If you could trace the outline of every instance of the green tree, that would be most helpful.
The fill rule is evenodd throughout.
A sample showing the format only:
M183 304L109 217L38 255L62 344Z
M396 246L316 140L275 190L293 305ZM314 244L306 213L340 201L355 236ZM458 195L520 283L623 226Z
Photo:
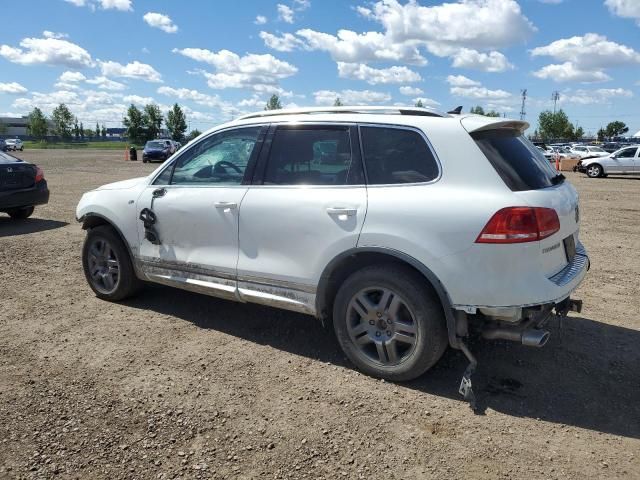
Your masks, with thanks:
M6 134L8 130L8 126L3 122L0 122L0 135L4 135Z
M612 137L616 137L628 132L629 129L624 122L618 121L613 121L608 124L605 129L607 137L611 138Z
M194 128L186 137L186 141L188 142L196 138L201 135L201 132L199 130L195 129Z
M79 135L82 141L83 140L84 142L85 136L85 130L82 122L81 121L79 128Z
M84 131L85 137L89 138L93 138L95 134L95 132L93 130L89 129L85 129Z
M265 107L264 110L273 110L282 109L282 106L279 98L277 94L273 94L270 98Z
M97 138L100 134L100 128L98 122L96 122L95 135Z
M421 99L418 99L415 103L415 107L424 108L424 104Z
M101 130L101 136L104 140L107 136L107 130L104 124L103 123ZM97 136L97 133L96 134Z
M606 139L607 135L607 133L605 129L601 127L597 132L597 137L598 141L603 141Z
M166 122L166 126L170 136L174 141L181 142L184 140L187 127L186 117L183 111L179 105L175 103L172 108L167 114Z
M484 109L480 106L474 106L476 107L471 107L470 112L472 114L485 115Z
M499 112L492 110L489 111L484 114L484 115L488 117L500 117L502 116Z
M53 131L55 135L61 138L65 141L69 141L72 137L72 127L74 120L74 116L65 104L62 103L52 111L52 121L54 126Z
M337 97L334 102L334 106L337 107L343 106L344 105L339 97Z
M144 127L146 140L158 138L164 119L162 114L158 105L154 104L148 104L144 106L143 117L143 125Z
M123 119L123 123L126 129L126 135L131 142L137 144L145 143L146 137L143 115L142 111L132 104L131 104L127 111L126 115Z
M75 117L73 131L75 139L78 140L80 137L80 131L77 117Z
M538 119L540 136L543 140L564 138L567 133L572 133L573 127L569 121L565 112L561 109L554 113L554 112L548 110L541 112Z
M39 108L35 107L31 112L28 117L27 133L36 139L40 141L44 140L46 136L48 131L48 127L46 118L42 112Z

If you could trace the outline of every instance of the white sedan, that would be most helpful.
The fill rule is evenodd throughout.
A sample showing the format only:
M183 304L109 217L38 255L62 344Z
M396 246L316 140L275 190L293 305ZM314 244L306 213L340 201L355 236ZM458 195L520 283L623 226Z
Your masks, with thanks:
M24 146L22 141L18 138L13 138L15 139L7 139L6 142L7 150L11 150L15 151L19 150L22 151L24 150Z
M608 156L610 154L600 147L596 146L584 145L576 145L571 148L571 153L575 154L581 158L602 157Z
M614 152L604 157L591 158L581 160L577 168L578 171L586 173L590 178L605 177L609 174L635 174L640 175L640 147L636 145L635 146L625 147Z

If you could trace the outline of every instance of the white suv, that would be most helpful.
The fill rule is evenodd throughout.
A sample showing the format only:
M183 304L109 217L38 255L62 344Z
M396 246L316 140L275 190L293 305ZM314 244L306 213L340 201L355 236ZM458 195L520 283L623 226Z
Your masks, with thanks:
M88 231L82 254L85 276L98 298L117 301L136 293L142 279L240 302L252 302L314 315L332 326L345 353L358 368L369 374L397 381L415 379L437 362L448 345L462 350L471 362L460 390L471 399L469 376L476 364L464 341L470 330L480 330L485 338L513 340L531 346L543 346L550 334L542 328L551 317L579 309L580 303L569 296L585 276L590 261L578 239L579 220L577 192L524 136L526 122L413 108L340 107L259 112L213 129L194 140L150 176L105 185L82 196L75 215Z

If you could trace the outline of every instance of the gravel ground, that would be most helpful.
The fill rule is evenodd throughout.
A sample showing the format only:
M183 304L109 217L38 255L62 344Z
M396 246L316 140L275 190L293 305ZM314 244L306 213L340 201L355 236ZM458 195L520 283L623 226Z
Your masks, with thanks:
M0 478L293 478L405 479L424 478L640 478L640 255L640 178L591 179L571 173L567 175L581 193L582 239L592 257L592 269L575 296L584 300L583 313L571 314L544 349L530 349L510 343L477 341L471 346L479 358L480 369L474 380L483 414L475 415L456 392L466 362L460 352L449 350L435 368L416 381L397 385L369 378L351 369L331 334L310 317L257 306L237 304L158 286L149 286L135 299L117 305L96 299L84 280L79 256L84 233L73 217L80 194L101 184L149 173L155 166L123 161L120 151L26 151L18 155L43 167L50 184L51 200L28 220L17 224L0 214Z

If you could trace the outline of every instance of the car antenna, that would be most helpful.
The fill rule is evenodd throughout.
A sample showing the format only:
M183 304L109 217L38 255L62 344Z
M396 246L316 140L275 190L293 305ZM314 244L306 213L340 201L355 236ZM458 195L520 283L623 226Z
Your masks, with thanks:
M458 115L461 114L463 106L459 106L454 109L450 111L446 112L449 114L454 114Z

